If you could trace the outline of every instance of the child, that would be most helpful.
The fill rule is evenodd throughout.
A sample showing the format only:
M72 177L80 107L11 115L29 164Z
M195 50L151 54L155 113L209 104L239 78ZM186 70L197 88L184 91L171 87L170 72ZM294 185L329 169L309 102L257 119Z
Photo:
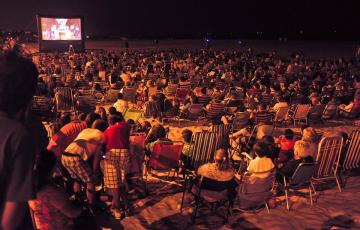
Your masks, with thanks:
M255 159L251 160L248 166L247 171L247 172L251 174L252 177L265 178L270 175L270 171L275 167L272 161L268 156L269 149L268 148L267 144L263 143L264 142L260 142L255 144L253 148L256 155Z
M278 138L277 143L279 144L280 150L278 158L276 159L276 163L280 165L288 161L293 158L293 152L295 143L294 136L294 132L290 129L286 129L284 135L283 135Z

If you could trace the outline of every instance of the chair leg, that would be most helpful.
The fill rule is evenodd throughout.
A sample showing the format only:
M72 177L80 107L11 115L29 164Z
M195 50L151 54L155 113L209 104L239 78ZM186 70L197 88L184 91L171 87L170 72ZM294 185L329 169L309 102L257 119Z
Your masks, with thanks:
M266 201L265 202L265 206L268 214L270 214L270 209Z
M309 188L310 202L311 207L313 204L313 202L312 189L310 184Z
M198 203L201 203L197 200L200 198L196 197L195 200L196 198L196 204L194 205L196 205L192 218L192 223L196 223L195 222L197 215L198 208L200 204Z
M317 193L313 182L311 179L310 184L310 185L314 193L314 195Z
M340 183L337 175L335 175L336 182L340 193L341 192L342 192L341 188L341 184Z
M184 178L184 185L182 197L181 202L180 209L180 213L182 213L182 210L185 197L187 182L187 178Z
M288 188L285 188L285 194L286 202L287 210L290 211L289 199L288 194Z

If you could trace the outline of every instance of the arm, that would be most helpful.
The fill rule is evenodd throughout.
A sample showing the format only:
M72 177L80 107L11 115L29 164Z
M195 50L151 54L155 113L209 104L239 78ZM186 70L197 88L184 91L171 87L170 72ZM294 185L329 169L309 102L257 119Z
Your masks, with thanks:
M3 211L3 215L1 217L1 222L0 229L7 230L9 230L16 229L23 218L25 211L25 203L23 202L13 202L9 201L5 203Z

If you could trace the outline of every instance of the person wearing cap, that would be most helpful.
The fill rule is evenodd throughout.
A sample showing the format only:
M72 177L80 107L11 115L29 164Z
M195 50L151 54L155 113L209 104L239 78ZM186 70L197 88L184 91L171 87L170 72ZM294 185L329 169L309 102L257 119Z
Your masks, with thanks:
M95 194L95 173L99 168L101 153L102 148L105 141L105 137L103 132L106 128L106 124L104 120L98 119L92 124L91 128L87 128L81 131L72 143L66 148L64 153L62 153L61 158L61 163L69 173L71 177L75 180L74 187L74 192L80 192L80 183L86 183L86 192L87 198L90 204L94 204ZM93 158L93 162L92 167L88 164L91 158Z
M277 180L281 183L283 183L283 178L284 176L290 178L294 173L299 164L304 162L306 163L310 163L314 161L314 159L309 151L310 147L310 143L302 140L300 140L295 142L294 149L294 158L286 163L283 167L277 170L276 176Z

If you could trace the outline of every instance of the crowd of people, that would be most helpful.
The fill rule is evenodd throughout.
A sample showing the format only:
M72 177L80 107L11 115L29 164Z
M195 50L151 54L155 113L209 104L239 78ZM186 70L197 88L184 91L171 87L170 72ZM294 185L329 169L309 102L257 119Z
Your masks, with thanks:
M273 137L266 127L270 126L277 111L285 107L292 109L299 104L309 104L316 115L320 109L320 119L355 118L360 115L360 71L358 59L344 60L309 60L299 52L289 57L278 56L276 52L256 54L250 49L245 51L225 50L189 50L174 49L146 51L90 51L83 53L49 53L23 57L20 53L6 51L0 58L0 122L2 128L0 142L0 192L5 195L0 198L1 228L10 229L21 222L27 200L41 229L66 229L76 226L75 220L83 214L82 209L73 206L69 200L69 193L55 185L52 179L54 169L73 182L70 190L74 193L84 193L89 204L94 207L100 201L96 195L96 188L101 182L112 199L111 209L114 217L119 218L133 214L127 195L126 173L130 163L130 136L139 132L146 134L145 146L146 155L150 156L155 143L174 144L167 136L167 129L162 125L168 117L192 119L192 105L201 104L198 115L202 114L212 125L231 124L237 115L241 114L243 123L239 131L230 134L230 142L218 149L214 155L214 163L207 163L199 168L198 174L217 180L228 180L236 175L228 153L236 146L243 143L252 159L245 171L255 177L265 178L274 168L280 184L283 176L291 176L300 162L313 162L316 155L319 138L313 127L304 126L301 137L297 138L292 129L286 129L281 137ZM75 98L84 94L93 96L97 103L96 110L76 113L56 111L57 87L71 87ZM32 110L32 99L34 95L46 99L52 108L48 117L37 117ZM192 141L192 131L184 126L182 137L184 145L181 160L187 161ZM157 120L160 124L152 125L146 118L139 121L123 118L128 109L142 110L144 117ZM49 140L40 118L54 123L54 133ZM249 141L248 129L258 124L256 139ZM214 116L208 115L220 104L225 108ZM187 93L181 97L177 94L178 88ZM133 93L129 96L127 92L132 89ZM36 180L37 187L32 186Z

